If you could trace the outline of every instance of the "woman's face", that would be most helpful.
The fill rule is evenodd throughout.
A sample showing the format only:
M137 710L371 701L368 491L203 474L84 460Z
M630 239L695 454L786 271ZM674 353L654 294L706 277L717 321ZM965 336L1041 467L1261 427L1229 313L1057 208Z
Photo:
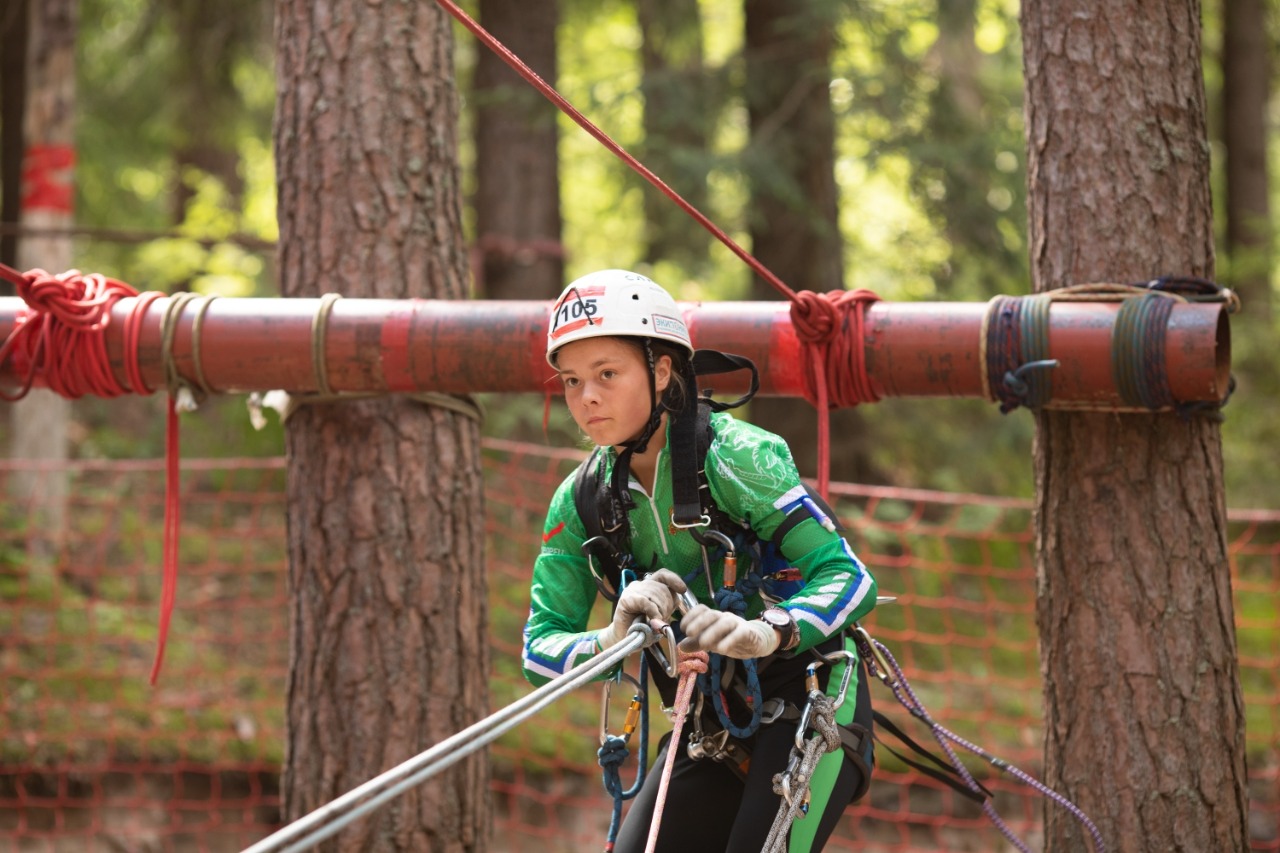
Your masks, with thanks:
M618 338L600 337L576 341L566 345L557 352L556 359L559 374L564 384L566 401L576 423L594 444L601 446L619 445L633 439L644 427L649 418L651 403L647 363L640 350ZM655 366L655 387L660 396L671 379L671 358L662 355Z

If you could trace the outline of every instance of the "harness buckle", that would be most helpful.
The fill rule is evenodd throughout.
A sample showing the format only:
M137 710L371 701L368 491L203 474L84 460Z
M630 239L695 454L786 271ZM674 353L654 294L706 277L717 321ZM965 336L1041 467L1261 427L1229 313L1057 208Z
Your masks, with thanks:
M786 719L788 715L795 707L778 696L765 701L761 707L761 725L769 725L781 719Z
M674 510L672 510L670 518L670 525L673 530L688 529L692 529L709 526L711 522L710 516L704 512L697 521L690 523L681 523L676 521Z

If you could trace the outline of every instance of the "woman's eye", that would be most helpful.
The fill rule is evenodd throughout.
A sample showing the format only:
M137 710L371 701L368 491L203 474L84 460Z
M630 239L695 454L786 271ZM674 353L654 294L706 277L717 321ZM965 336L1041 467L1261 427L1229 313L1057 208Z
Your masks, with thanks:
M605 370L607 371L602 371L601 376L602 379L607 380L612 379L616 375L616 371L610 370Z
M573 388L578 386L579 382L578 378L569 377L562 377L562 382L566 388Z

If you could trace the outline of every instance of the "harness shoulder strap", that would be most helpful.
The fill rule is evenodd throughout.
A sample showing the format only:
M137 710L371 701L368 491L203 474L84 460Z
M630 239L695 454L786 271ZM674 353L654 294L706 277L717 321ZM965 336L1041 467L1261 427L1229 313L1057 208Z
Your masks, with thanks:
M584 526L586 536L583 547L589 559L594 561L613 589L617 590L621 582L621 563L618 548L604 528L601 512L601 489L607 489L608 485L603 475L604 459L602 449L598 448L580 464L575 473L573 488L573 498L576 511Z
M711 399L709 389L704 394L688 398L682 411L676 414L671 430L669 442L672 468L673 520L677 525L690 526L706 523L704 519L710 516L709 490L703 495L704 480L703 468L709 441L703 438L709 434L710 411L724 411L742 405L758 391L758 371L751 361L742 356L710 350L698 350L694 354L690 365L692 372L690 387L697 388L697 377L748 369L751 376L748 393L734 402L722 403Z

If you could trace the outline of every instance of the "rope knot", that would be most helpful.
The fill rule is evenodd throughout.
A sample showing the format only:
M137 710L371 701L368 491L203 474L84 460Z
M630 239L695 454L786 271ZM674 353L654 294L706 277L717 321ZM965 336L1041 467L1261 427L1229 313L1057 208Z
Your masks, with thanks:
M742 591L737 589L731 590L723 587L716 592L714 600L717 608L722 611L731 612L739 616L744 616L747 608L747 603Z
M56 276L42 269L34 269L27 272L3 276L15 284L17 293L37 315L48 315L64 325L83 331L95 331L105 326L104 316L108 316L111 304L123 296L137 294L131 287L98 275L83 276L77 269Z
M879 401L880 397L867 374L864 346L866 310L880 298L869 289L829 291L820 295L807 290L793 294L791 302L791 320L803 352L804 397L818 410L818 489L825 497L829 476L829 441L828 410Z
M832 291L821 294L805 290L796 293L791 305L791 319L797 335L805 344L818 344L829 343L835 336L840 325L840 314L837 304L838 298L850 291Z
M709 654L704 651L690 652L679 652L678 671L681 676L689 674L702 674L708 671Z
M625 794L619 773L621 766L630 755L626 740L616 735L608 735L598 751L598 762L602 769L602 780L608 794L616 798L622 798Z

